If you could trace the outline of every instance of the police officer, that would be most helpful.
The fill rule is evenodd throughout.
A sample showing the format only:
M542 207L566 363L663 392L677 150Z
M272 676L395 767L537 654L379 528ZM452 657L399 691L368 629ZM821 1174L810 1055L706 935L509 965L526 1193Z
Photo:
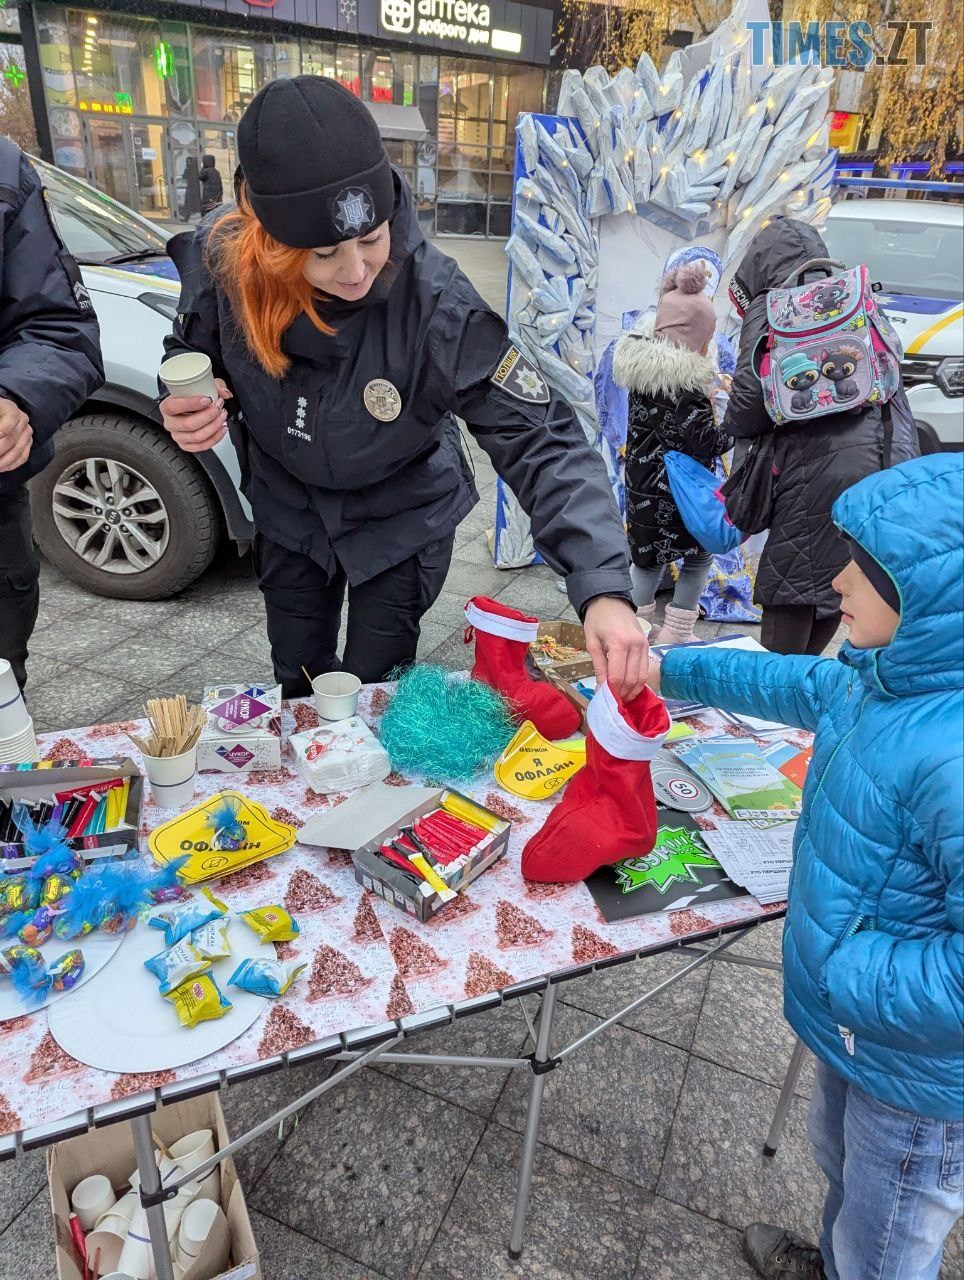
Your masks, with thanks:
M104 380L98 326L91 302L74 259L68 254L54 229L37 173L13 142L0 136L0 471L0 657L9 661L21 687L25 685L28 644L39 610L39 564L33 541L26 481L45 467L52 457L54 433Z
M197 350L210 355L222 395L217 401L171 396L160 402L165 426L180 447L195 452L212 447L227 430L227 399L235 405L233 432L256 528L254 558L266 609L275 673L287 697L309 692L305 676L334 668L341 609L347 589L348 627L342 666L369 683L414 660L421 617L439 595L449 567L456 527L479 500L454 416L461 417L531 516L534 541L548 563L565 578L569 598L583 620L597 672L628 700L643 686L647 647L634 617L625 535L602 461L588 443L568 404L550 391L540 373L508 339L505 324L482 300L454 262L422 238L406 182L393 171L368 108L335 81L304 76L270 83L254 98L238 127L239 205L170 242L182 279L180 313L166 351Z

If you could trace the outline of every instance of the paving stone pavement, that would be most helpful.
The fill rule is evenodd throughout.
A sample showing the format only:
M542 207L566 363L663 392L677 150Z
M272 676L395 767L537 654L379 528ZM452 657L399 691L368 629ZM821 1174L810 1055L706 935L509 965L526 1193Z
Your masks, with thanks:
M788 1224L815 1237L824 1182L810 1155L804 1127L813 1064L803 1072L780 1149L771 1162L760 1155L794 1038L782 1019L778 975L720 963L705 966L636 1011L549 1076L524 1254L514 1263L506 1252L529 1077L521 1072L394 1066L368 1070L308 1107L297 1124L248 1148L238 1159L267 1280L498 1280L750 1280L739 1250L739 1227L757 1217ZM263 609L248 560L226 549L200 580L173 600L149 604L95 599L44 565L41 612L32 650L28 696L38 728L50 731L138 713L146 696L178 692L197 697L203 682L270 676ZM469 667L469 651L462 642L462 607L469 594L486 593L549 617L574 617L545 567L509 573L494 570L485 539L494 508L495 475L481 451L473 448L482 503L461 527L445 589L426 617L418 656L458 670ZM55 1274L42 1153L0 1165L0 1278L50 1280ZM681 958L666 955L575 981L562 988L558 1031L572 1039L681 967ZM520 1008L509 1006L431 1034L418 1049L437 1053L510 1056L529 1051ZM239 1085L222 1095L229 1127L237 1135L319 1081L333 1068L315 1065ZM505 271L499 245L445 241L493 305L501 308ZM765 926L734 948L744 955L779 959L779 926ZM959 1224L947 1253L942 1280L962 1274L964 1242ZM719 627L701 622L699 632L712 635Z

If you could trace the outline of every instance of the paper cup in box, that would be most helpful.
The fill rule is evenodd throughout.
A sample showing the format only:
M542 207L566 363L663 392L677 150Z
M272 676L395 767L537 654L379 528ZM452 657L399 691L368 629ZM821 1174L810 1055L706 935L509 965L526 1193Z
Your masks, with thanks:
M71 1195L71 1205L84 1231L92 1230L97 1220L109 1211L117 1202L109 1179L101 1174L94 1174L80 1181L75 1187Z
M172 1158L176 1160L180 1174L189 1174L210 1158L215 1152L214 1133L209 1129L194 1132L174 1143L169 1150ZM192 1198L215 1200L219 1200L219 1172L216 1167L200 1184L192 1184Z
M187 861L177 874L182 881L192 884L230 873L288 850L297 842L297 832L293 827L273 820L265 808L237 791L227 790L213 795L186 812L155 829L149 837L149 848L158 863L163 866L187 855ZM240 848L232 850L213 848L212 816L227 800L236 803L236 820L245 827L246 839Z

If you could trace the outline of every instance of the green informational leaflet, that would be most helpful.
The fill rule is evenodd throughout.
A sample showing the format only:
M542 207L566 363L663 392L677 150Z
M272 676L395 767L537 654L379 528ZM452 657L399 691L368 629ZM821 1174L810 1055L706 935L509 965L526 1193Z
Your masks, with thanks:
M725 736L675 744L672 748L680 760L703 780L733 818L742 820L799 818L802 794L800 788L776 769L755 741Z

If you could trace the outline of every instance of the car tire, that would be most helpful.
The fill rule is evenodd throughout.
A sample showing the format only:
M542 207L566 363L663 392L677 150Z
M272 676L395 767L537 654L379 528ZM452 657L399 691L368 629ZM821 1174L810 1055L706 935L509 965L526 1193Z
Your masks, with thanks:
M117 414L88 414L72 420L56 435L54 459L30 484L34 537L44 556L74 582L99 595L128 600L157 600L169 597L192 583L210 563L218 546L220 531L218 507L199 467L158 428L136 418ZM115 474L122 474L132 493L153 491L157 499L128 509L151 514L149 533L156 541L143 567L125 566L128 559L115 538L112 560L122 571L112 572L93 563L93 550L86 559L73 545L78 530L90 528L98 522L64 518L63 483L76 492L93 466L98 479L106 479L108 472L93 460L116 464ZM70 512L102 508L80 505L68 496L66 503ZM97 501L85 492L85 502Z
M930 425L919 420L915 420L921 456L933 454L941 451L941 444L936 434Z

